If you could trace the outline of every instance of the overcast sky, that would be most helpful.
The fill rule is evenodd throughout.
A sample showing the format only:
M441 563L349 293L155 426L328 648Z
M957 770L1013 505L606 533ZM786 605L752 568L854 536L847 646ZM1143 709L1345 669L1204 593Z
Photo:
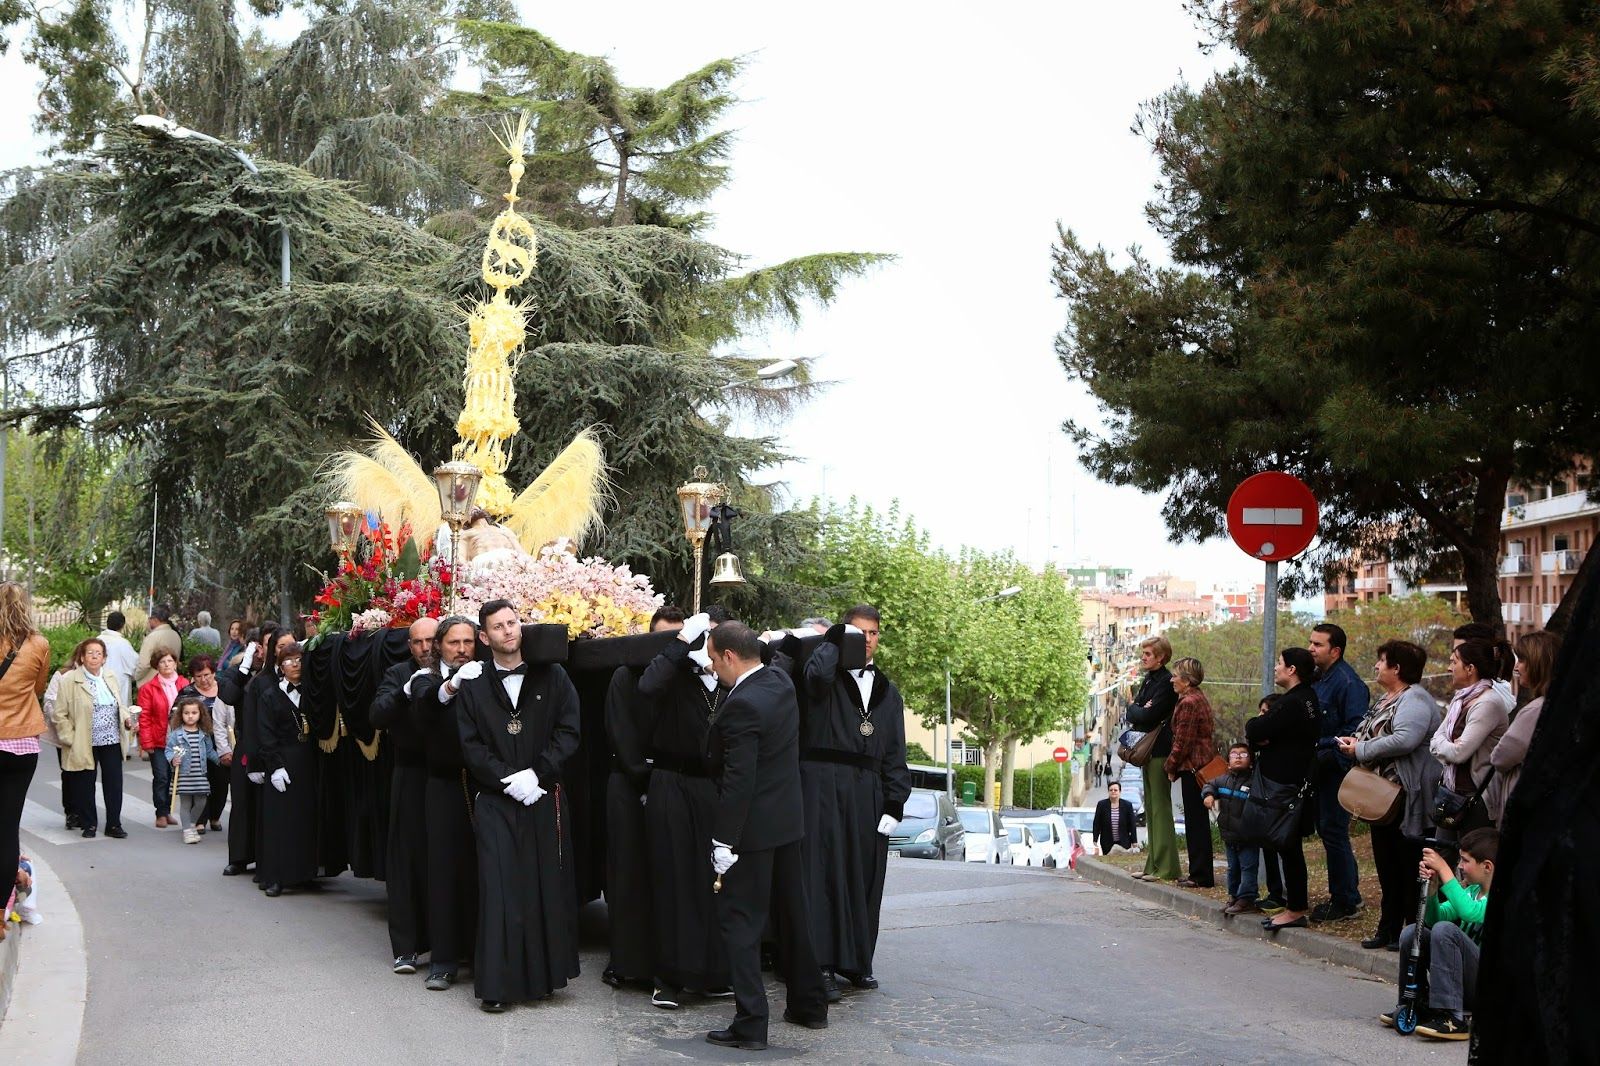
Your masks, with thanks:
M715 199L713 239L759 265L818 251L889 251L899 259L848 285L833 308L813 312L800 332L776 331L749 350L816 358L817 375L836 384L781 429L795 462L776 473L802 501L820 493L887 506L896 497L946 547L1010 548L1029 560L1128 566L1140 575L1166 569L1201 582L1259 581L1262 567L1225 540L1197 546L1168 543L1155 497L1099 484L1083 470L1059 426L1066 417L1094 419L1094 404L1062 372L1051 347L1066 313L1050 282L1050 251L1058 219L1089 241L1118 250L1141 244L1160 262L1165 250L1143 216L1157 173L1148 145L1129 131L1139 105L1182 80L1201 84L1224 58L1206 56L1179 0L1003 5L823 2L796 7L746 3L552 5L523 1L525 19L569 50L608 55L632 84L661 85L721 55L748 57L731 122L739 131L731 185ZM30 106L0 111L0 166L34 159ZM15 103L33 100L33 78L13 49L0 63L0 90Z

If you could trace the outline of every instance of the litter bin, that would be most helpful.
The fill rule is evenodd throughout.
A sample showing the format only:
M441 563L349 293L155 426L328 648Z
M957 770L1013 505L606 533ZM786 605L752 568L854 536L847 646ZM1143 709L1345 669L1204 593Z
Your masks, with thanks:
M963 805L969 806L976 805L977 785L974 781L967 781L962 783L961 790L962 801Z

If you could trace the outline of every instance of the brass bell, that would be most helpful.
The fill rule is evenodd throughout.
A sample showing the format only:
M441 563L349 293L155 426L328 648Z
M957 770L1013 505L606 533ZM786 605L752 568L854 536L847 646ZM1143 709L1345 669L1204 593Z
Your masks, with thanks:
M709 583L713 586L730 587L744 586L747 582L742 573L741 565L737 556L731 552L726 552L715 558L713 573Z

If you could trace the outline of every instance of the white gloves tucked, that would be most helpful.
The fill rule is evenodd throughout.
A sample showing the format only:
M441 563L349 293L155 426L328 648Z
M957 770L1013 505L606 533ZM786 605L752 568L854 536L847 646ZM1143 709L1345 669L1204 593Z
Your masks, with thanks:
M292 782L285 768L280 767L272 772L270 780L273 787L281 793L285 792L287 787Z
M677 638L688 644L692 644L709 631L711 624L709 616L705 611L687 618Z
M413 673L403 686L402 690L407 697L412 696L412 684L417 678L430 673L431 671L424 669L419 669Z
M892 833L894 827L898 825L898 820L886 814L880 820L877 829L878 833L887 837Z
M537 774L530 768L519 771L501 779L505 787L505 793L524 805L531 805L545 794L545 790L539 787Z
M713 840L712 863L714 870L719 876L725 873L738 861L738 857L729 846Z
M692 650L688 655L689 660L693 662L703 672L709 671L711 667L711 662L709 654L702 649Z
M253 643L246 647L243 657L239 663L241 671L247 674L252 671L254 659L257 649L257 645Z
M246 773L247 779L253 784L258 786L263 784L265 780L265 772L255 771Z

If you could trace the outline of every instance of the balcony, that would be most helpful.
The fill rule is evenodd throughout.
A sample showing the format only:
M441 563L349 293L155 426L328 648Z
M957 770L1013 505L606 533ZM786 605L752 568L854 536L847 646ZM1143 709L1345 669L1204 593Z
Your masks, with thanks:
M1559 604L1542 604L1540 614L1540 625L1547 625L1551 617L1557 608Z
M1532 573L1531 557L1525 554L1512 554L1502 558L1499 568L1499 575L1503 577L1512 577Z
M1575 572L1581 565L1585 552L1573 550L1548 551L1541 554L1541 572L1545 574L1568 573Z
M1531 605L1519 603L1502 603L1501 608L1503 622L1509 625L1524 624L1532 621Z
M1387 592L1390 584L1389 577L1362 577L1356 579L1354 583L1356 590L1361 591L1377 590Z
M1543 500L1531 501L1519 507L1503 510L1501 528L1538 524L1588 513L1600 512L1600 503L1590 500L1586 491L1555 496Z

